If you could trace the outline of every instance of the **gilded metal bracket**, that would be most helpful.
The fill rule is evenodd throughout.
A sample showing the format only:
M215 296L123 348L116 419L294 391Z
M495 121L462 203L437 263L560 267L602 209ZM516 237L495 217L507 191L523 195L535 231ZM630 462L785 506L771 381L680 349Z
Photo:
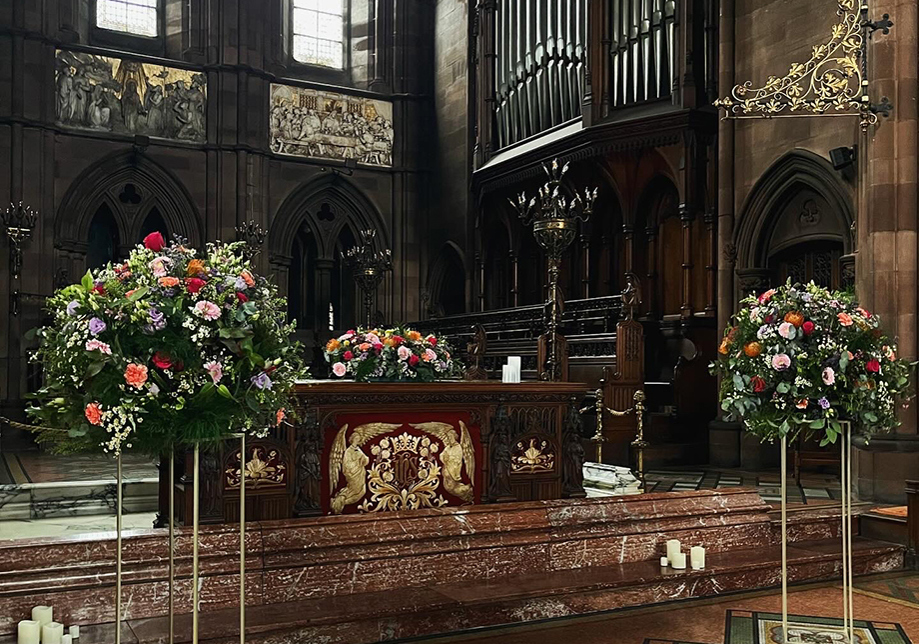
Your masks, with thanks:
M837 117L858 116L863 130L878 123L879 115L889 116L892 105L886 96L875 105L868 94L869 84L867 69L867 42L877 30L887 35L893 24L886 13L881 20L873 21L868 19L868 0L837 0L839 21L833 26L829 40L825 43L813 47L811 59L805 63L793 63L784 77L770 76L763 87L754 87L751 80L734 87L730 96L715 101L714 105L725 110L725 119L832 116Z
M596 404L585 407L580 410L581 414L593 411L597 414L597 428L595 434L590 440L596 444L597 454L597 462L602 464L602 445L605 440L603 432L604 427L604 411L615 417L624 417L634 413L636 417L637 429L636 436L630 445L635 450L637 457L637 470L636 477L639 482L641 491L645 492L645 483L643 451L651 445L644 439L644 423L646 395L644 391L640 389L635 391L633 398L634 402L633 406L623 411L617 411L604 404L603 388L598 388L595 393Z

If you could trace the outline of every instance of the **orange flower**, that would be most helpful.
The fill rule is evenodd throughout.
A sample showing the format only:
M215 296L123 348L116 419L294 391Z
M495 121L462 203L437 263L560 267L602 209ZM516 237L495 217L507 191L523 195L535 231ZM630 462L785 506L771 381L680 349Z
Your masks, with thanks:
M808 401L806 398L800 400L796 403L796 407L799 409L806 409L808 406Z
M723 340L719 348L719 353L723 355L727 355L729 353L731 344L730 340L726 336Z
M251 273L247 270L244 270L240 273L240 277L246 282L247 286L251 287L255 285L255 281Z
M130 363L125 370L124 377L127 384L139 390L147 380L148 374L148 369L145 365L133 363Z
M137 289L131 289L125 293L125 297L128 298L129 298L135 293Z
M339 340L333 338L327 343L326 348L327 352L332 353L340 348L341 344Z
M203 261L199 259L194 259L189 261L186 270L186 275L190 277L196 277L200 275L205 274L205 266Z
M422 339L422 335L419 332L415 331L409 331L407 334L408 339L412 341L419 341Z
M284 408L281 408L277 411L276 416L276 425L280 425L285 419L286 417L286 413Z
M789 323L798 328L802 326L804 322L804 317L802 313L795 311L793 311L786 314L784 318L784 321Z
M844 312L840 312L837 316L839 321L841 325L847 327L853 325L853 318L848 314Z
M393 338L389 337L388 337L383 340L383 344L388 347L390 347L394 346L394 342Z
M85 409L85 415L87 419L91 424L96 425L100 425L101 421L101 409L98 403L93 402L87 405Z
M165 288L170 288L178 286L180 282L179 279L171 276L168 276L159 278L158 283Z
M365 342L360 345L359 344L359 349L364 352L366 352L370 350L371 346L370 344Z
M747 356L751 358L755 358L759 356L762 352L762 346L758 341L754 341L747 344L744 348L744 352Z

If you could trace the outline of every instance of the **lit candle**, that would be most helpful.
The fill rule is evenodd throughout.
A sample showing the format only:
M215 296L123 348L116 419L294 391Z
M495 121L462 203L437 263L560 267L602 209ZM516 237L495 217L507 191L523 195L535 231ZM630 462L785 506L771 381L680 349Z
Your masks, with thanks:
M18 633L17 644L40 644L40 636L41 626L39 622L32 620L23 620L18 623Z
M669 563L668 557L663 555L660 559L660 563L661 567L668 567Z
M35 606L32 610L32 620L38 622L42 625L49 623L53 621L53 609L49 606Z
M696 570L704 569L705 565L705 548L700 546L691 547L690 554L690 559L691 567Z
M80 636L80 625L71 625L69 628L69 635L74 639L78 639Z
M675 539L671 539L666 542L666 549L667 557L671 564L674 562L675 555L681 551L681 545L679 540Z
M61 644L73 644L72 641L72 636L68 633L69 634L64 634L61 639Z
M63 630L63 624L54 621L42 625L42 644L62 644Z
M674 555L674 558L670 559L673 568L680 570L686 569L686 554L679 552Z

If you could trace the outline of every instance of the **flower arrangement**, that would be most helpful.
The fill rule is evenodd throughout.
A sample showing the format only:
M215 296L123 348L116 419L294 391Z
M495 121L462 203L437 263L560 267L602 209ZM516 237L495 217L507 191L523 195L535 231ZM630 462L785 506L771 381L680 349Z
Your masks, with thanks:
M286 322L286 304L271 283L253 273L239 243L212 243L202 255L177 240L167 245L160 233L151 233L135 248L125 262L85 274L81 283L58 290L47 302L54 321L38 332L42 343L34 359L43 363L46 385L36 396L38 403L29 409L30 415L51 427L68 429L65 433L43 430L38 436L62 453L102 447L109 454L134 449L157 456L177 445L218 441L237 431L261 435L283 422L294 382L305 375L299 345L290 341L293 325Z
M744 299L719 348L719 359L712 366L713 372L721 377L720 400L728 420L742 419L748 430L768 441L785 435L792 439L801 432L820 435L822 446L835 442L841 431L840 420L852 421L854 429L866 437L898 427L897 403L908 395L912 364L898 357L896 344L883 335L878 317L860 307L849 294L831 292L812 283L804 286L788 284Z
M325 347L325 357L330 364L333 375L340 378L350 374L355 380L364 381L375 379L390 380L415 380L426 382L453 377L460 373L463 366L452 358L451 349L447 343L433 335L424 336L417 331L401 327L388 330L351 330L338 338L330 340Z

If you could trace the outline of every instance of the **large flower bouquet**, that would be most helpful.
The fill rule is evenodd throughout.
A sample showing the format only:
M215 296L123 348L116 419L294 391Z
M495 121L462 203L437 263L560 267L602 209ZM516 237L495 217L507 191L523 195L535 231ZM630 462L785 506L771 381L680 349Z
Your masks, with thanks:
M906 397L910 384L911 363L897 357L896 344L883 335L878 317L858 306L850 295L831 292L812 283L805 286L788 284L744 300L720 346L718 361L712 365L714 373L721 376L721 404L729 419L741 419L749 431L768 441L786 435L791 439L801 432L818 435L823 445L835 442L841 431L840 420L852 421L854 429L866 436L890 430L898 425L897 412L898 402Z
M36 397L39 402L29 410L32 416L50 428L66 428L66 432L43 430L38 437L62 453L102 447L109 454L134 449L157 456L176 446L220 440L235 432L263 434L284 420L294 382L305 375L298 345L289 339L294 327L286 322L286 306L273 284L253 273L239 243L213 243L202 254L176 240L167 245L160 233L153 233L131 252L126 262L86 274L81 283L60 289L47 301L54 322L38 332L42 341L35 360L42 362L46 384Z
M458 376L463 366L453 359L450 346L444 341L432 335L424 336L415 330L404 328L396 328L391 330L350 331L338 338L328 341L325 350L326 359L332 366L332 373L340 378L350 374L357 381L375 380L414 380L426 382Z

